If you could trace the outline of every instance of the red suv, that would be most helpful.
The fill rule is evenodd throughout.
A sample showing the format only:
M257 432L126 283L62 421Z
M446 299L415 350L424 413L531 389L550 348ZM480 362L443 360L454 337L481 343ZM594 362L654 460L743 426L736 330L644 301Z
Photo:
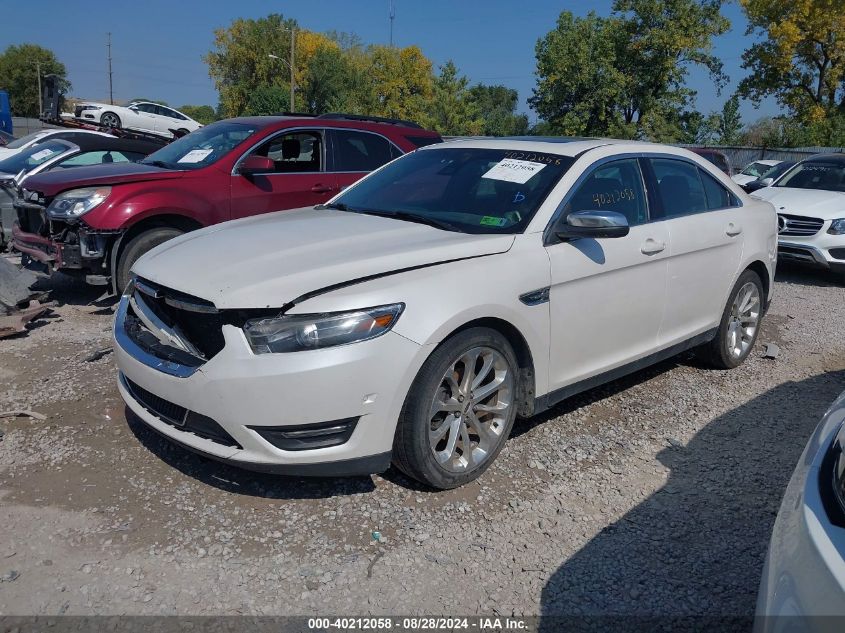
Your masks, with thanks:
M22 254L24 265L48 273L57 270L84 275L89 284L111 285L114 293L125 287L131 266L144 253L163 242L185 232L232 219L322 203L370 171L407 152L442 140L439 135L410 122L348 115L298 115L227 119L204 127L160 149L138 163L93 166L33 176L23 181L14 203L18 220L13 229L13 248Z

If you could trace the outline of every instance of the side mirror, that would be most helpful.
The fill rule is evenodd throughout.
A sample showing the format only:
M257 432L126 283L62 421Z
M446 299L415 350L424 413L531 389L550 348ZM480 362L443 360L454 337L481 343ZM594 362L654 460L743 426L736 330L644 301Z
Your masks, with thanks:
M273 160L264 156L250 155L242 160L238 167L238 173L245 176L273 172L275 169L275 164Z
M770 178L765 178L760 181L763 186L767 187L773 184L774 180L773 178L769 177Z
M556 235L562 239L587 238L617 238L626 236L629 232L629 227L627 219L623 214L612 211L596 211L582 211L570 213L563 222L559 224L555 231Z

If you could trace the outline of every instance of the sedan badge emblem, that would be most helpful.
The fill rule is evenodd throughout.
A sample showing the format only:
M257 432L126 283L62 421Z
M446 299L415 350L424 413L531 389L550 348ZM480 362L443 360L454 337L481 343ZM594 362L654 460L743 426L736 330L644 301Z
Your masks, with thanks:
M786 218L780 215L778 215L778 233L782 233L786 228L787 227L787 223Z

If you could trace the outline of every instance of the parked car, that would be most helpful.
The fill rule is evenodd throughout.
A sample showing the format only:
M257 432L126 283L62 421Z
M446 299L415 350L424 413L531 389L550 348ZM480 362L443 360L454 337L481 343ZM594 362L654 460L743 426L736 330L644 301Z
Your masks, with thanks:
M17 139L10 133L0 129L0 147L5 147L8 143L12 142Z
M751 193L765 187L770 186L787 171L796 164L794 161L782 161L777 165L772 167L766 171L757 179L740 186L748 193Z
M845 273L845 154L819 154L801 161L777 180L772 186L759 189L754 196L772 203L777 210L779 225L779 257L784 260L799 262L835 272L841 275Z
M96 123L105 127L146 131L173 137L175 131L183 135L200 128L203 125L175 109L159 104L139 101L131 103L125 107L102 103L89 102L77 105L74 110L74 117L78 120L91 123Z
M809 441L788 484L774 527L763 571L756 611L755 630L759 633L773 633L786 630L810 633L841 630L840 624L845 613L845 454L845 393L843 393L824 416Z
M722 171L729 176L733 176L733 170L727 157L723 152L710 148L691 148L690 151L699 155L718 167Z
M306 474L343 475L381 472L393 461L403 472L435 488L453 488L480 476L501 450L517 415L531 416L574 394L695 347L715 367L732 368L742 363L753 347L771 293L776 251L776 216L770 204L752 199L711 164L684 149L625 141L475 139L429 146L390 163L320 206L236 221L175 239L138 260L117 311L114 329L120 391L130 409L154 430L193 450L250 469Z
M738 173L731 177L738 185L744 185L763 177L764 173L779 164L782 161L774 160L757 160L747 165Z
M33 146L46 141L59 139L73 142L82 136L94 133L107 138L114 138L114 136L105 132L97 132L88 130L84 130L60 128L50 128L36 131L14 140L0 148L0 161L17 153L25 150Z
M162 142L122 139L94 132L76 131L74 135L74 142L57 138L53 136L40 143L0 160L0 251L4 250L12 238L12 230L17 217L13 204L19 188L27 177L52 170L84 166L138 161L163 146Z
M441 141L440 136L410 123L334 115L319 117L254 117L219 121L175 141L136 164L110 165L82 168L71 172L40 174L29 178L16 204L18 220L13 241L14 248L23 254L24 264L47 272L58 269L84 275L91 284L111 284L116 292L126 285L132 263L148 250L169 239L195 229L231 219L321 203L368 172L418 146Z

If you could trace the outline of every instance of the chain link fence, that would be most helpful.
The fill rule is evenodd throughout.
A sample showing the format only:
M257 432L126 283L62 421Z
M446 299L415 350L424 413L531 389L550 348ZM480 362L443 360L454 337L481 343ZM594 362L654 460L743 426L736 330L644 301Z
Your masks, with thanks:
M737 172L750 163L757 160L776 160L797 162L809 156L820 153L836 153L845 152L845 148L839 147L812 147L790 148L765 148L744 146L694 145L684 144L680 147L695 148L704 147L720 151L726 155L732 167Z

